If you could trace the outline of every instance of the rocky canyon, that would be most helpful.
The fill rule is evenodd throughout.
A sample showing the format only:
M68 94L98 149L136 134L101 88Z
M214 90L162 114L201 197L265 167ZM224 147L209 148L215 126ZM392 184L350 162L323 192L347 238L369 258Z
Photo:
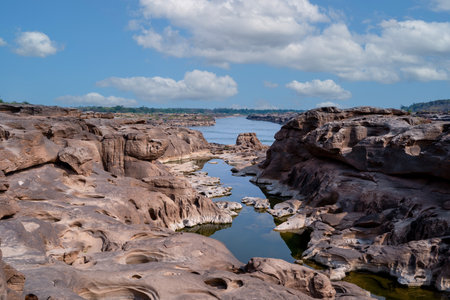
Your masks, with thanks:
M217 205L204 195L200 194L182 174L174 172L162 163L169 161L224 155L233 160L239 170L249 164L254 166L262 160L256 153L265 153L267 148L259 143L252 134L243 135L232 148L210 145L198 131L167 125L154 125L140 118L120 117L111 114L83 113L75 109L27 105L0 104L0 299L313 299L369 299L371 294L352 284L331 280L329 274L276 259L256 257L247 262L239 262L221 242L196 234L174 231L181 228L207 223L220 224L232 222L232 212L224 205ZM429 202L435 208L410 206L411 212L404 212L404 218L415 218L403 229L416 228L405 236L387 235L377 244L380 249L415 249L422 250L424 262L418 257L415 264L431 272L430 279L444 288L448 285L445 256L444 225L448 204L433 196L443 191L441 186L431 186L422 192L432 195ZM331 242L344 227L355 219L371 232L375 228L372 221L365 221L363 211L375 214L372 218L389 218L392 214L385 213L385 205L396 206L372 196L368 196L360 203L338 208L339 200L322 203L332 219L337 214L339 228L329 233L331 225L318 221L312 238L310 256L325 263L333 251L320 251L322 243L329 243L333 249L338 248ZM277 140L263 165L265 177L278 172L294 183L302 175L286 176L293 173L278 161L275 148L291 129L284 128L277 136ZM319 202L329 198L312 198L310 211L322 209ZM430 164L426 171L435 177L445 179L442 173ZM377 171L352 178L363 181ZM350 263L352 267L362 265L358 257ZM317 194L325 194L324 190L318 186ZM348 251L358 252L352 243ZM412 144L410 152L417 153L417 149ZM433 152L436 159L444 154ZM385 266L380 256L380 268ZM313 213L320 219L324 214ZM291 153L296 159L302 156ZM406 198L405 206L412 201ZM371 204L371 199L381 206ZM339 217L348 212L348 217Z

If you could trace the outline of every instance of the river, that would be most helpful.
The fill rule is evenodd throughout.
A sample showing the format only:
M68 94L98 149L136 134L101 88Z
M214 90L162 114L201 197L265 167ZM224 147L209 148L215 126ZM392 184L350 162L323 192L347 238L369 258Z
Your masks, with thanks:
M291 262L301 258L302 253L306 248L309 238L308 232L299 233L280 233L273 230L277 221L268 212L255 210L252 206L245 206L234 219L232 225L218 225L208 224L185 229L184 231L199 233L219 240L225 244L228 248L240 261L245 263L252 257L270 257L282 259ZM205 127L195 127L191 128L201 131L208 142L227 144L234 144L239 133L246 132L255 132L263 144L270 145L274 142L273 136L280 129L280 125L268 122L247 120L243 117L217 118L215 126ZM398 284L395 279L385 275L368 274L361 272L351 272L344 280L358 285L371 292L373 296L379 299L448 299L448 295L421 288L407 288ZM202 171L213 177L220 177L222 185L232 187L232 195L213 199L213 201L222 200L240 202L243 197L248 196L267 198L271 201L271 206L283 200L266 195L263 189L249 181L249 177L232 176L231 167L222 160L216 159L209 161L198 161Z

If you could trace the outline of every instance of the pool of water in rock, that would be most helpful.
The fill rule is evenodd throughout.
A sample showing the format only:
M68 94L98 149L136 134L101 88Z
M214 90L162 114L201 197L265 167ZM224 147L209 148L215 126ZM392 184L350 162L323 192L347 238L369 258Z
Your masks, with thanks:
M302 253L306 248L309 238L309 232L293 233L280 233L273 230L279 220L275 220L271 215L264 211L259 211L250 206L245 206L234 219L232 224L221 225L207 224L182 230L197 233L214 238L223 242L227 247L241 262L245 263L252 257L268 257L279 258L291 262L301 258ZM449 294L421 288L407 288L397 283L395 278L385 275L380 275L361 272L351 272L344 280L355 284L371 292L373 296L379 299L408 300L437 299L441 300L450 299ZM279 129L279 125L266 122L245 120L245 118L233 118L219 119L214 127L198 127L192 128L202 131L209 142L216 142L226 144L233 144L239 132L256 132L266 144L270 144L274 141L270 137ZM222 185L232 187L232 195L213 199L213 201L232 201L241 202L242 197L249 196L268 198L272 206L284 199L272 197L264 193L264 189L250 182L248 177L232 176L231 167L222 160L214 159L209 161L197 162L203 168L199 171L207 172L211 177L220 177ZM310 266L317 268L321 267L311 263Z
M252 206L244 206L238 216L234 218L232 226L228 225L202 225L187 229L185 231L195 232L212 237L223 242L238 259L243 262L247 262L252 257L271 257L280 258L292 262L298 257L299 258L308 240L302 241L301 236L293 233L279 233L273 230L276 225L273 217L264 211L255 210ZM209 176L220 177L222 185L232 187L232 195L213 199L213 201L217 201L222 200L240 202L243 197L248 196L265 198L267 197L259 187L251 183L248 177L232 176L231 167L222 160L214 159L204 164L202 171L207 172ZM273 205L283 200L272 197L268 197Z

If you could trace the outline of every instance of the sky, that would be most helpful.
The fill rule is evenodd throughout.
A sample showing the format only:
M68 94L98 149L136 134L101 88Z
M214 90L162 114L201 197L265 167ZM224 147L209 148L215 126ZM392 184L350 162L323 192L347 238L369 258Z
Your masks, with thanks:
M353 0L112 0L1 0L0 5L0 98L6 101L25 101L36 104L71 106L102 105L203 108L310 109L322 106L337 106L343 108L358 106L398 107L419 102L450 98L450 0L379 0L375 1Z

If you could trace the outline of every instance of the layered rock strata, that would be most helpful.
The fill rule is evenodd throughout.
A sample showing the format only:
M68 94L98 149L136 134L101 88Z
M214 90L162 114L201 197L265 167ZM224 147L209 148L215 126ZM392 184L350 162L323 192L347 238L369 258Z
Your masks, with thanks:
M275 136L276 140L267 153L267 158L261 166L261 172L255 180L260 183L277 183L274 189L280 194L290 194L303 202L296 214L277 230L293 230L306 227L312 229L311 239L304 256L331 268L333 278L342 278L346 272L353 270L365 270L388 273L398 278L400 283L412 286L433 285L439 290L450 291L449 201L450 197L450 123L411 116L401 110L362 107L351 109L323 108L305 112L290 120Z

